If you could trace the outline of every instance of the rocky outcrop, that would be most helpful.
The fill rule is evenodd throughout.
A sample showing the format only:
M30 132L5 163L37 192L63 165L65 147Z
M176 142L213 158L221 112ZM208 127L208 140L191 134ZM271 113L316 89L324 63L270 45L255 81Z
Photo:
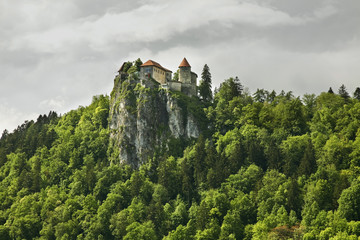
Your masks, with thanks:
M190 98L181 93L169 91L161 88L158 83L150 79L140 80L135 74L125 78L119 76L115 78L114 88L111 94L110 109L110 117L109 122L112 153L121 162L125 162L137 168L142 164L152 157L155 151L160 151L168 149L168 144L170 139L186 139L197 138L200 133L200 123L191 110L189 104L196 105L198 102L196 98Z

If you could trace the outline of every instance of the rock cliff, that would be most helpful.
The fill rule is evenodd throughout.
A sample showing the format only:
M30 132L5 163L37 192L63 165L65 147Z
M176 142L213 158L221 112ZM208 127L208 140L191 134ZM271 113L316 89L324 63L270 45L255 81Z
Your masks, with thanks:
M121 74L115 78L113 90L111 94L109 124L112 155L118 160L129 164L137 168L153 156L155 152L161 152L169 150L171 143L179 141L185 141L199 136L201 123L202 109L198 100L196 97L190 98L179 92L172 92L161 88L157 82L150 79L139 79L137 75L133 74L129 76Z

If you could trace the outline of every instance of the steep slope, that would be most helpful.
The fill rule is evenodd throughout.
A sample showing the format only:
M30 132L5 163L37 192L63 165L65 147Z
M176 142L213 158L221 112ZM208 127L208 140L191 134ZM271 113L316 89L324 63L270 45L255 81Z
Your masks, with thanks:
M109 126L110 130L111 146L113 153L120 162L125 162L137 168L138 167L152 157L155 152L161 152L170 148L169 143L185 141L199 136L201 119L204 115L201 105L197 98L190 98L179 92L173 92L162 89L158 83L152 80L139 79L137 75L135 74L128 76L120 75L115 78L113 91L111 92Z

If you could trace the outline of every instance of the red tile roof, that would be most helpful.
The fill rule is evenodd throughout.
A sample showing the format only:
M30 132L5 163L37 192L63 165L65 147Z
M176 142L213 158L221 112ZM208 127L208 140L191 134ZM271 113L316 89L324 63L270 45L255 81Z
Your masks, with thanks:
M191 67L189 63L188 62L185 57L184 58L180 64L179 67Z
M151 66L155 66L167 72L173 72L163 67L158 63L152 60L149 60L147 61L140 66L140 67Z

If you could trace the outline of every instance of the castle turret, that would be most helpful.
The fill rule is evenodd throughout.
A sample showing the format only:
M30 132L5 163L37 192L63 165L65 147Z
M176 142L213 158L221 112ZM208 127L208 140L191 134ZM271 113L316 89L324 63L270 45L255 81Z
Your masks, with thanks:
M183 83L191 83L191 67L186 58L184 56L184 58L180 64L179 67L179 81Z
M197 76L195 73L191 72L191 67L186 58L184 56L184 58L182 61L179 66L179 80L181 83L181 91L188 95L189 96L196 96L197 92L196 91L196 86Z

